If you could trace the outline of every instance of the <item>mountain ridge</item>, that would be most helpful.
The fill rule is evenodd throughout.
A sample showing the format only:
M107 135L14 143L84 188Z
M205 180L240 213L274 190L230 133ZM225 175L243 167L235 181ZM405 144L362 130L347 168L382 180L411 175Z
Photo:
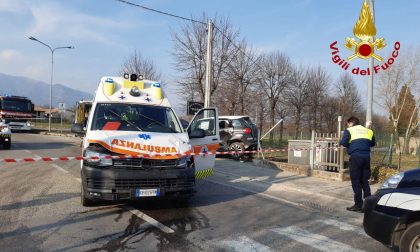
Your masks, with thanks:
M0 73L0 95L12 95L28 97L36 106L49 107L49 92L50 84L37 80L22 76L16 76ZM82 100L89 100L93 99L93 94L68 87L62 84L53 84L52 89L53 94L52 97L52 107L58 107L58 103L65 103L67 108L75 106L76 102Z

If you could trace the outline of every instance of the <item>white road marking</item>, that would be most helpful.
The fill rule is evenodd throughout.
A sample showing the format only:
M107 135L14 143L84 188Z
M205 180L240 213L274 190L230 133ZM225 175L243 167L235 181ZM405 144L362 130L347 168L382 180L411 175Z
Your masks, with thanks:
M219 245L219 246L223 246L223 250L234 252L270 252L271 250L270 248L245 236L241 236L237 238L232 240L225 240L218 242L216 246Z
M68 171L56 164L51 164L51 166L64 173L68 173Z
M270 230L279 234L287 237L298 242L309 246L319 250L328 252L332 251L339 252L360 252L364 250L359 250L352 247L348 245L331 239L325 236L317 234L311 233L305 230L295 226L291 226L284 228L275 228Z
M27 153L31 153L31 151L27 150L23 150Z
M176 232L172 229L166 226L149 216L142 212L137 209L133 208L134 207L124 205L123 208L124 208L137 216L147 222L151 225L156 227L160 229L162 231L166 233L172 233ZM73 178L76 180L80 183L81 183L81 179L79 178Z
M313 212L313 210L309 208L302 204L294 202L284 199L278 197L262 192L258 192L253 190L247 189L241 187L214 181L215 180L208 179L206 180L212 183L233 188L237 190L243 191L254 194L258 195L271 199L285 203L291 205L301 208L303 208L306 210Z
M172 233L176 232L172 229L164 225L151 217L140 211L130 206L123 206L124 208L128 210L135 215L144 220L150 224L158 228L162 231L166 233Z
M40 156L35 154L34 157L37 158L43 158Z
M361 227L353 225L343 222L338 221L333 219L325 219L323 220L317 220L320 222L326 225L328 225L336 227L344 231L351 231L367 237L369 237Z
M273 186L274 184L276 188L280 190L291 191L302 193L308 195L315 195L317 196L326 198L337 201L343 201L351 203L355 203L353 201L345 199L342 199L327 195L320 192L316 193L307 191L308 190L303 190L298 188L276 183L276 181L277 181L281 179L276 180L270 182L266 181L263 179L261 179L265 177L260 177L253 179L249 177L241 177L238 179L232 180L229 182L240 182L251 181L255 181L267 184ZM214 170L217 174L218 173L235 177L240 176L240 175L223 171ZM287 181L287 179L286 178L280 180L283 180Z

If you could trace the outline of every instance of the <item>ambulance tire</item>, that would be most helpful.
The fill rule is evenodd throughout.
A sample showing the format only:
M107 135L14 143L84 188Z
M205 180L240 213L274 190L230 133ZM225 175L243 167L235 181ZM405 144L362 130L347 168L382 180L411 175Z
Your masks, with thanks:
M400 241L400 252L405 252L418 251L420 248L420 222L415 222L411 224L410 224L403 234Z
M6 149L10 149L11 147L11 143L9 139L9 142L5 142L3 145L3 148Z
M188 207L190 205L190 201L192 197L193 196L182 196L184 197L180 197L176 202L176 205L182 207Z
M229 151L234 152L232 151L240 152L245 151L245 148L243 143L239 142L234 142L229 145ZM231 155L232 159L236 160L240 160L243 159L244 155L244 154L235 153L231 153Z
M90 199L86 198L85 193L85 191L82 184L81 187L81 202L82 206L87 207L95 206L96 205L94 201Z
M195 193L196 192L192 192L192 193L184 195L181 195L174 200L173 202L174 202L176 206L184 207L188 207L190 204L192 198L194 197Z

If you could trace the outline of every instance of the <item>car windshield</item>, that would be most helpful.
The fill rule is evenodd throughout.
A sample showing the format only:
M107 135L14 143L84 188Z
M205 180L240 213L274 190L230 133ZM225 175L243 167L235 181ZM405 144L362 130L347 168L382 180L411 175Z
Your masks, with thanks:
M175 133L182 133L181 129L174 113L171 108L136 104L114 103L98 103L96 107L92 122L91 130L106 130L129 131L143 131L152 132Z
M27 100L9 99L2 99L1 104L1 109L3 110L21 112L31 112L32 108L32 106L31 102Z

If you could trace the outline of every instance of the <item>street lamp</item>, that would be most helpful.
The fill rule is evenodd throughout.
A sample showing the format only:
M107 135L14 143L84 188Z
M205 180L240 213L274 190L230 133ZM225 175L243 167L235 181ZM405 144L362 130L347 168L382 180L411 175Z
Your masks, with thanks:
M53 48L47 44L31 36L29 39L40 43L45 46L49 48L51 52L51 78L50 87L49 106L49 124L48 129L49 127L49 133L51 130L51 125L52 107L52 94L53 76L53 72L54 66L53 68L54 60L54 54L55 50L64 49L74 49L74 46L64 46Z

